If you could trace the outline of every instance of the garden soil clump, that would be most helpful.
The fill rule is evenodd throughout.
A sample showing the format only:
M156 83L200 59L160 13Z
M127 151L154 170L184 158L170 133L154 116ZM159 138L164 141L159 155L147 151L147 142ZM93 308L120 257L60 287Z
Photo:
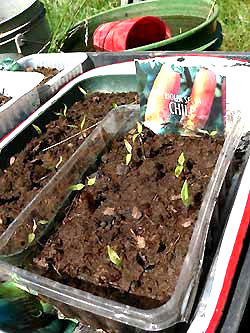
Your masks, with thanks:
M0 106L1 106L8 102L11 98L12 97L3 96L5 95L0 94Z
M55 68L51 68L41 67L33 68L32 66L28 66L25 70L27 72L36 72L40 73L44 75L44 79L41 81L39 85L44 84L51 79L60 72L59 70Z
M30 201L45 185L57 171L73 153L90 133L98 122L114 107L114 102L118 105L127 104L135 102L137 93L93 93L95 94L86 95L83 99L76 102L66 110L64 106L56 112L49 115L52 119L48 124L44 125L37 122L34 124L39 124L39 128L32 127L31 128L33 138L23 149L12 156L8 157L7 162L3 157L0 161L0 236L21 211ZM15 236L15 245L18 249L23 242L22 230L20 227ZM66 139L67 141L56 146L50 147L58 143ZM8 152L15 148L10 145L8 147ZM42 133L38 134L38 128L40 129ZM69 140L70 136L75 136ZM85 117L85 123L82 122Z
M104 154L97 171L88 177L96 179L94 185L85 187L82 191L77 192L67 211L66 216L59 227L49 238L40 253L36 254L32 266L28 268L45 276L74 287L107 298L144 309L157 307L169 300L174 291L186 254L205 191L223 144L224 138L200 137L184 137L174 135L160 136L154 134L146 128L133 144L131 136L126 137L132 146L132 158L127 166L124 159L128 153L124 143L124 138L117 139L113 144L110 152ZM190 204L187 208L181 200L181 189L186 179L188 184ZM185 161L183 170L178 178L174 175L178 157L184 152ZM113 256L114 264L108 252L108 247L114 251Z

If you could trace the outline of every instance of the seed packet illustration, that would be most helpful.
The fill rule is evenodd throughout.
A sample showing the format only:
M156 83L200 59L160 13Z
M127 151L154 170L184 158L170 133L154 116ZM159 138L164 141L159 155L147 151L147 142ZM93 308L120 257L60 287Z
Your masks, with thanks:
M209 68L201 65L193 66L182 66L181 64L169 63L164 63L155 59L151 59L146 61L135 61L136 67L138 90L140 100L141 118L145 126L149 128L157 134L161 134L172 133L184 135L197 135L206 133L210 135L220 134L221 136L224 132L226 119L226 77L217 73L215 68Z

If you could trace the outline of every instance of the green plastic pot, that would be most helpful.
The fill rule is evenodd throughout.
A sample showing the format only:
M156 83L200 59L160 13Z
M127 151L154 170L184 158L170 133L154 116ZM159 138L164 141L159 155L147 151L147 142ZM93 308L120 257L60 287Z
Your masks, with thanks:
M80 23L69 31L64 42L63 51L95 51L92 45L92 36L98 26L107 22L124 20L130 18L149 15L158 17L164 20L170 28L173 37L162 41L129 49L129 51L166 50L196 50L201 51L207 49L215 49L220 46L222 38L221 29L217 22L219 10L217 5L215 5L208 19L208 17L212 4L212 0L176 0L171 2L163 0L152 0L120 7L100 13L91 17L86 21Z

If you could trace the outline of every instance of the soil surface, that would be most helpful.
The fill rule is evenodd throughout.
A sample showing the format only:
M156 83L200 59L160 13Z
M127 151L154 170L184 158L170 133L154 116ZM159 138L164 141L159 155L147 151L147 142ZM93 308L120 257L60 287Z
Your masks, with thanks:
M32 66L28 66L25 70L27 72L38 72L44 75L44 79L40 82L40 85L45 83L55 76L57 74L60 72L59 70L55 68L51 68L41 67L33 68Z
M142 135L132 143L131 136L126 137L133 147L131 163L125 164L126 151L123 137L115 141L110 152L103 155L101 164L95 173L89 177L97 177L94 185L86 187L76 195L60 227L48 240L41 253L36 256L32 270L62 283L105 297L145 309L156 307L166 302L172 295L186 255L203 196L223 144L223 139L213 139L209 137L195 138L170 135L166 136L158 136L145 129ZM188 184L190 203L189 208L184 205L181 198L181 190L185 179ZM180 153L184 153L185 161L183 170L179 177L174 175ZM116 264L112 263L107 251L108 246L115 251L114 257L118 256Z
M137 95L136 93L119 93L113 94L95 93L90 95L86 95L83 99L76 102L67 110L63 107L54 114L50 115L52 119L49 124L43 126L39 124L42 133L40 136L35 128L31 127L33 134L33 139L26 145L24 149L8 159L7 164L4 159L0 160L0 235L16 217L20 212L38 192L50 179L79 146L90 133L98 122L113 108L115 103L118 105L134 103ZM15 235L17 249L23 242L23 238L20 233ZM70 137L78 133L78 135L63 143L45 151L43 150ZM85 115L85 121L82 132L79 130Z
M0 94L0 106L1 106L7 102L12 98L10 97L5 96L1 94Z

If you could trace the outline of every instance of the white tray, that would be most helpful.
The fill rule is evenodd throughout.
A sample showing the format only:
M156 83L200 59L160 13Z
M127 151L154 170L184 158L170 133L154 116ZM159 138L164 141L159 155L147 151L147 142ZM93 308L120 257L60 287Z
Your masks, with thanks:
M21 122L28 118L28 117L33 111L39 107L40 101L37 89L37 85L43 80L44 76L40 73L28 73L18 72L0 71L0 93L11 98L10 100L0 107L0 140L5 136L12 130Z
M16 61L25 68L32 66L35 70L37 67L54 68L61 71L51 79L46 82L46 86L49 88L47 92L46 97L48 99L54 95L60 88L73 79L79 75L93 67L86 53L80 52L75 52L71 53L44 53L30 55L22 58Z

